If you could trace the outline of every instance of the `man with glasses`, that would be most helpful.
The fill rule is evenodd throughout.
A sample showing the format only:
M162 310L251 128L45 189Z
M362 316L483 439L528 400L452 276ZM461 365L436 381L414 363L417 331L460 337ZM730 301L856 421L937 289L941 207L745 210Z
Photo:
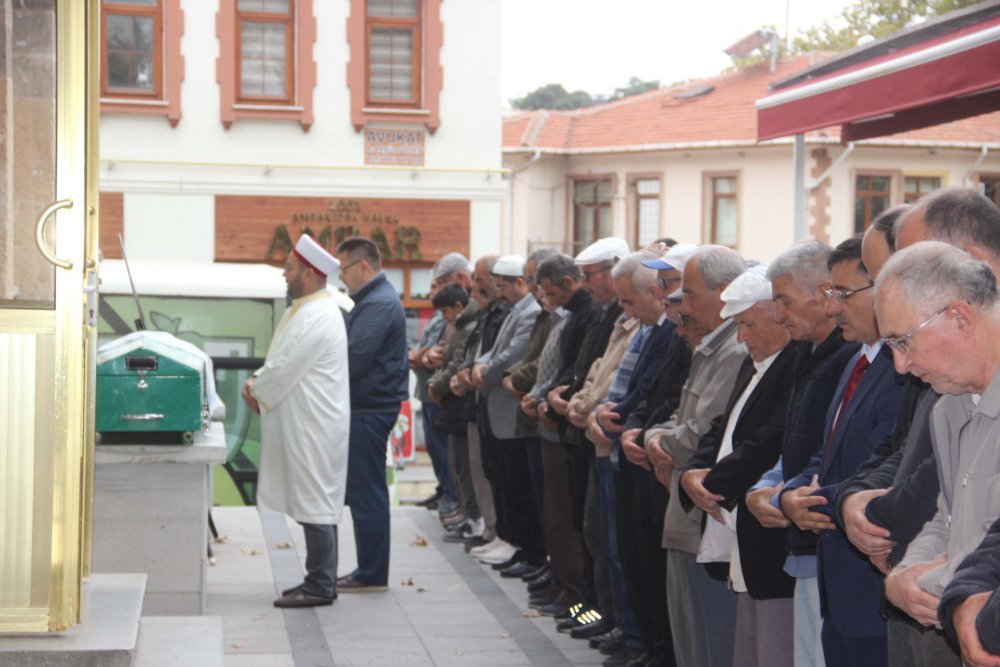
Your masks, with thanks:
M389 499L385 476L385 461L388 436L397 419L401 402L408 397L409 372L405 316L399 297L382 270L380 253L375 243L363 236L342 241L336 248L341 280L347 287L355 306L346 318L349 359L351 408L347 492L347 499L354 523L358 566L355 571L336 580L339 592L387 591L390 545Z
M934 409L931 426L941 488L937 498L937 512L912 541L902 561L886 579L886 595L895 605L926 627L938 623L940 598L963 558L978 546L988 526L1000 515L1000 467L995 446L1000 432L1000 335L1000 312L995 277L987 264L948 244L928 240L901 251L886 266L876 285L876 306L886 343L893 348L897 367L923 379L943 395Z
M861 259L861 236L855 236L837 246L828 259L832 285L827 291L827 313L836 319L845 339L861 343L862 349L850 360L841 376L826 415L823 446L801 473L787 482L777 501L787 518L802 530L820 533L817 551L819 589L823 608L822 643L827 664L852 667L887 664L886 623L880 612L881 575L862 554L851 545L832 512L839 484L854 473L891 432L896 420L904 377L894 372L890 349L882 345L874 311L872 284Z

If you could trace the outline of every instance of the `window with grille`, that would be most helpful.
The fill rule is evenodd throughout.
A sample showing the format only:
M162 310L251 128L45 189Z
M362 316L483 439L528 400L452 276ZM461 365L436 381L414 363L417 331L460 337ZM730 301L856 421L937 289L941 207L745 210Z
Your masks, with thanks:
M294 20L294 3L290 0L237 0L236 24L238 44L238 96L240 100L275 103L292 103L294 99L294 47L295 43Z
M941 177L928 177L906 176L904 179L904 203L914 203L923 196L940 188L941 186Z
M611 209L612 195L612 182L609 178L599 180L577 180L573 182L573 240L581 249L597 240L611 235L613 226Z
M421 0L367 0L366 7L367 65L367 99L369 104L397 106L420 105L421 50Z

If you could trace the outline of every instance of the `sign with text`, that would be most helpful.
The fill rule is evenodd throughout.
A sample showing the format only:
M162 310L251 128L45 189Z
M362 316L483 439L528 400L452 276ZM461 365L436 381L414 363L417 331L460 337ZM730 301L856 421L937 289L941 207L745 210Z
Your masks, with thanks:
M372 165L424 166L425 162L426 129L408 129L370 128L366 127L364 132L365 140L365 164Z
M370 237L379 247L383 257L390 260L432 262L453 251L469 254L470 201L259 196L217 195L215 199L215 261L282 262L302 233L309 233L322 245L332 251L344 239L356 236Z

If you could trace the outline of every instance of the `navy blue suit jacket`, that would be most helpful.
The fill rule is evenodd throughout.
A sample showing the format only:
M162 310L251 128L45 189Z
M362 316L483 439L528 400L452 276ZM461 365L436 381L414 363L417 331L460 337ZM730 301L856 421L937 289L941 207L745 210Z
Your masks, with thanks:
M836 493L840 483L852 475L868 458L876 447L891 433L898 413L902 389L907 377L895 373L891 350L883 346L862 378L853 396L840 415L836 431L830 435L848 381L860 352L849 360L841 376L826 416L824 445L800 474L788 482L781 493L809 484L814 474L819 476L820 489L814 493L827 498L827 505L813 507L837 520L833 511ZM880 612L882 574L849 541L840 525L821 534L817 551L821 600L824 618L832 622L841 634L852 637L864 637L885 634L885 621Z

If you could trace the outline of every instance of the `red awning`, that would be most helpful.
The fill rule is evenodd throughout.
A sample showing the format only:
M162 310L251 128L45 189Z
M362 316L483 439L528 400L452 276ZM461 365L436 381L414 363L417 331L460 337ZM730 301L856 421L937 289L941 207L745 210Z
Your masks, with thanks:
M947 15L880 41L861 47L772 86L772 94L757 101L759 141L841 125L841 142L847 142L906 131L1000 110L1000 2L989 2Z

